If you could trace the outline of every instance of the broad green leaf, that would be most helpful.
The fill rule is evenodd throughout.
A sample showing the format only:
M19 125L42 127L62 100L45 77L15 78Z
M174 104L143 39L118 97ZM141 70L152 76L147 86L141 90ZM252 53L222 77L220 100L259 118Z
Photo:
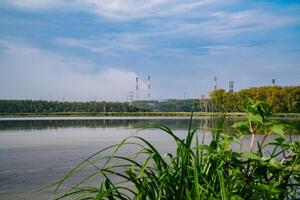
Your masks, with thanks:
M253 153L249 152L245 152L247 153L242 153L242 157L247 158L254 160L261 160L262 158Z
M240 132L244 134L248 132L249 131L248 122L249 121L240 121L242 122L238 122L232 125L234 126L231 127L238 129Z
M232 125L234 126L231 127L235 128L239 128L244 127L248 129L248 122L246 121L240 121L242 122L238 122Z
M250 121L258 123L263 123L263 117L262 116L258 114L254 114L250 113L248 117Z
M284 132L285 126L282 124L277 124L273 126L271 130L272 130L272 132L277 134L283 137L285 133Z
M240 196L236 195L232 195L230 198L230 200L242 200L244 199Z

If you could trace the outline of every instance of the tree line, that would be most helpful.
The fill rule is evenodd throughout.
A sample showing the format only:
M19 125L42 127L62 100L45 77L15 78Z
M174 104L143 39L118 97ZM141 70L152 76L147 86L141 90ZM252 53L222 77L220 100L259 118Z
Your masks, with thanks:
M89 102L64 102L54 101L32 100L0 100L0 113L40 113L63 112L132 112L149 111L149 110L132 105L130 103L120 102L97 102L93 101Z
M214 111L221 111L234 112L243 110L243 105L247 104L250 100L259 101L264 101L268 104L273 108L274 112L281 113L300 113L300 86L278 87L280 86L269 86L267 87L255 87L238 91L239 92L227 92L223 89L215 90L210 93L210 102L212 106Z
M158 101L154 100L148 101L134 101L133 104L140 108L144 108L155 112L191 112L192 110L196 112L197 112L201 111L200 106L198 103L200 101L197 99L167 99L169 100Z
M258 87L241 90L237 92L227 92L223 89L215 90L210 93L210 97L206 99L172 99L161 101L152 100L150 101L135 101L131 103L125 102L98 102L94 101L86 102L70 102L22 100L0 100L0 113L40 113L63 112L151 112L188 112L192 111L199 112L241 112L243 109L243 105L247 104L250 100L259 101L264 101L273 107L274 112L289 113L300 113L300 86L281 87L277 86L270 87Z

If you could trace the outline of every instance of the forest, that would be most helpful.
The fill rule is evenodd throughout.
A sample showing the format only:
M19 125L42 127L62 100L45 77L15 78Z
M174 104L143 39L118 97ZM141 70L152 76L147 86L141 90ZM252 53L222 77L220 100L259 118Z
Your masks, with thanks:
M210 103L212 104L214 111L238 112L243 110L243 105L252 100L257 101L264 101L271 106L276 113L300 113L300 86L278 87L280 86L269 86L267 87L255 87L238 91L239 92L227 92L223 89L215 90L210 93Z
M57 101L27 100L0 100L0 113L42 113L65 112L121 112L131 112L150 111L148 110L139 108L135 106L128 103L122 102L97 102L93 101L89 102L61 102Z

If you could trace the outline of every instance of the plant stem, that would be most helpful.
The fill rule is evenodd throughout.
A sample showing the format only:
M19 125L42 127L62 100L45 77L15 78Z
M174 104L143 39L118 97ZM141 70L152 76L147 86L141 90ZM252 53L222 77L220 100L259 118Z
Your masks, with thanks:
M253 150L254 141L255 137L255 134L252 133L251 136L251 142L249 148L250 152L254 151Z
M261 145L262 147L267 138L269 134L268 132L267 134L265 134L262 141Z
M252 124L250 120L248 120L250 132L251 134L251 142L249 148L249 149L251 153L253 149L255 134L257 126L254 131Z
M243 144L243 139L241 137L240 142L240 152L242 152Z

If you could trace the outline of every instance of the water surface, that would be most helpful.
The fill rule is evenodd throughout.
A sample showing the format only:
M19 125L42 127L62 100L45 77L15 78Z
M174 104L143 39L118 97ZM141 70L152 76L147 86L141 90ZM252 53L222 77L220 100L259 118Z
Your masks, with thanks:
M28 199L32 200L39 199L49 199L52 192L48 190L36 192L32 192L43 186L49 185L63 176L77 164L98 150L111 145L118 143L123 139L130 136L137 135L147 139L163 152L175 151L174 144L170 137L157 130L148 130L140 131L140 128L143 124L156 123L168 125L180 137L185 137L189 119L185 117L122 117L30 117L26 118L0 118L0 199ZM199 128L199 134L200 138L205 132L206 143L211 139L210 129L218 124L219 118L201 117L194 118L193 126ZM231 117L226 119L225 128L225 133L231 133L235 131L230 127L233 123L242 119L240 118ZM299 133L300 120L287 120L296 126L294 133ZM127 155L135 151L135 147L130 147L120 153ZM247 145L249 139L246 137L244 142ZM299 137L294 135L293 138Z

